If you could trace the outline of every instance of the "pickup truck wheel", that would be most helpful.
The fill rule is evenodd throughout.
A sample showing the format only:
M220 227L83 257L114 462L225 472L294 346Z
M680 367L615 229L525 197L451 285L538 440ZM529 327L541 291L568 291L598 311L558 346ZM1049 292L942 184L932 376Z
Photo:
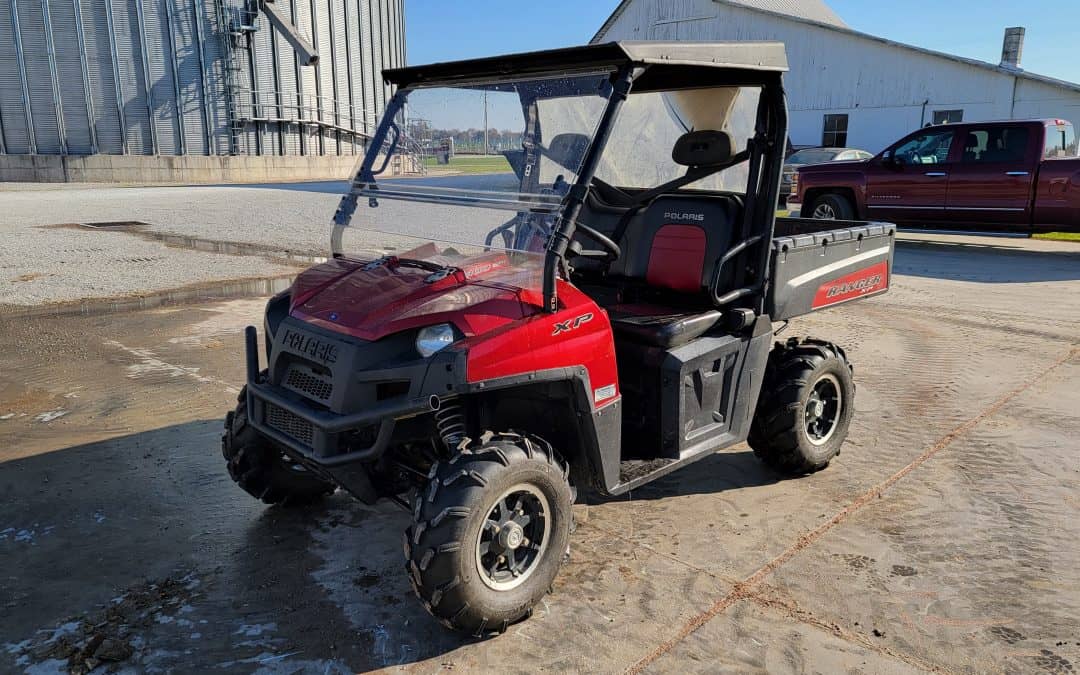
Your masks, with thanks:
M280 504L288 506L297 506L311 504L334 492L336 488L334 484L325 481L287 457L277 445L259 433L248 423L246 386L240 392L236 409L227 414L222 441L222 451L231 478L246 492L267 504Z
M852 416L855 390L851 366L842 350L830 343L811 339L793 339L784 344L777 344L770 356L758 405L751 427L748 442L758 457L775 470L786 475L801 475L822 470L838 454L847 434Z
M444 462L433 465L426 485L414 497L414 521L404 534L404 552L411 585L427 611L446 626L478 637L504 631L509 625L529 616L535 604L549 591L568 547L572 513L573 494L568 481L568 467L545 442L535 437L507 433L489 434Z
M842 195L830 193L818 197L813 203L809 211L812 218L816 219L837 220L854 220L854 208L848 199Z

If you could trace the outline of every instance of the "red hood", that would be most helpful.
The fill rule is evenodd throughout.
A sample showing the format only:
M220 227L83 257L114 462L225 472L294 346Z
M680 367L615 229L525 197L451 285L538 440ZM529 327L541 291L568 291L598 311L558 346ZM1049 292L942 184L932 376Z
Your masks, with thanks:
M502 255L497 254L452 261L461 271L431 283L432 271L392 263L364 269L368 262L340 258L331 260L301 273L293 283L290 315L318 326L368 340L375 340L400 331L447 322L454 324L466 337L481 334L539 311L540 299L537 291L517 287L513 282L522 283L520 272L508 268Z

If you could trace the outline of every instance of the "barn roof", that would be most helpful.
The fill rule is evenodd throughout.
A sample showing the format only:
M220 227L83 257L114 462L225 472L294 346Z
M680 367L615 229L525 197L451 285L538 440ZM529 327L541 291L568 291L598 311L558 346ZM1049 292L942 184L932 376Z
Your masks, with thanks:
M793 21L826 29L863 39L976 67L1073 91L1080 92L1080 84L1013 68L915 46L851 29L821 0L714 0L714 2L735 6ZM590 42L600 42L612 26L634 0L622 0Z
M743 6L750 9L804 19L814 22L846 28L846 24L842 20L823 0L716 0L730 4ZM621 15L626 8L634 0L622 0L593 38L593 42L599 41L610 27Z

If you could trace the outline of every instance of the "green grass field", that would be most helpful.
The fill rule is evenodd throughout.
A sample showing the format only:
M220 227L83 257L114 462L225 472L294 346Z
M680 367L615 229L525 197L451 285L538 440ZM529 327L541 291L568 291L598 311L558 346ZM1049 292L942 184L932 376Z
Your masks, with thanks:
M1033 238L1038 239L1062 241L1080 241L1080 233L1052 232L1054 233L1041 233L1033 235Z
M425 158L425 166L431 169L446 170L470 174L478 174L512 172L512 168L504 157L500 155L476 156L467 156L459 155L452 158L448 165L441 165L437 163L434 157Z

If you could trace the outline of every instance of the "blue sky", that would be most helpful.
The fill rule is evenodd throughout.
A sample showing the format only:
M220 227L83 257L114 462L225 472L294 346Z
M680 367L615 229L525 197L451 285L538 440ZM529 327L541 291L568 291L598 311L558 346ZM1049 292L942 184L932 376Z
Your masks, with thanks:
M863 0L826 0L851 28L930 49L998 63L1004 27L1020 25L1028 28L1022 65L1028 71L1080 83L1080 0L903 0L889 3ZM408 59L413 64L573 45L586 43L618 4L617 0L406 0L406 15Z

